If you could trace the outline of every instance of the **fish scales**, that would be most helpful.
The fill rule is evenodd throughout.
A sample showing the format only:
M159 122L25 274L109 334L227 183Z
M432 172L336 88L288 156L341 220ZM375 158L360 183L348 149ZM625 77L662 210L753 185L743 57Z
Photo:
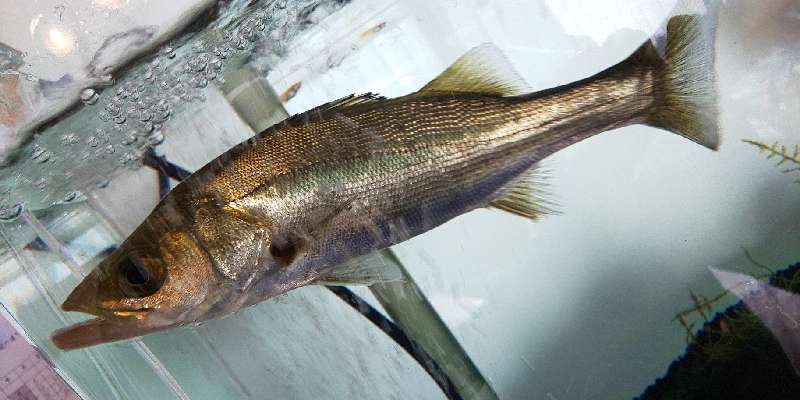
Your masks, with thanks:
M643 124L670 131L713 150L719 146L713 49L713 22L700 15L679 15L669 19L663 36L646 42L627 59L589 78L535 93L525 89L522 80L502 62L502 54L487 45L473 49L417 93L389 100L370 94L341 99L288 119L233 148L190 176L167 195L145 221L68 296L61 308L93 314L98 318L57 331L52 340L64 350L124 339L193 322L216 318L313 282L378 282L384 274L380 265L370 265L368 254L422 233L476 208L489 206L533 220L547 212L536 164L561 149L605 131L634 124Z
M276 216L275 210L284 210L287 223L300 223L308 207L351 202L350 214L368 216L376 223L401 215L409 208L425 207L460 190L468 192L495 171L523 159L530 166L558 149L617 124L628 124L632 118L640 118L652 102L650 76L643 74L628 78L621 86L619 78L579 85L565 92L533 97L500 98L471 95L440 97L412 97L381 101L327 113L316 121L305 122L302 116L276 129L270 129L237 151L222 157L220 161L183 183L181 187L206 188L193 197L196 202L215 197L224 199L224 205L244 209L251 214ZM486 204L487 198L476 197L455 205L454 210L461 213ZM322 199L318 188L325 185L332 186ZM495 182L499 191L508 182ZM587 100L586 90L596 94ZM353 220L352 215L345 215L342 219Z

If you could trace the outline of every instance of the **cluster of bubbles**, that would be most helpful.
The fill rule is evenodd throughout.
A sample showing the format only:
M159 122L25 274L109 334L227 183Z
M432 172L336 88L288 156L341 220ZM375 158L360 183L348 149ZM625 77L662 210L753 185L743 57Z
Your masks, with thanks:
M222 81L225 60L233 55L252 48L261 37L272 17L272 13L265 10L260 10L251 14L237 27L229 29L213 40L199 40L188 46L188 54L180 63L173 62L179 50L170 45L164 46L154 58L144 66L143 73L120 83L108 98L104 99L102 110L96 115L110 128L108 133L100 129L85 142L92 150L83 153L82 159L106 158L116 153L119 147L126 149L119 152L118 162L122 165L137 169L143 152L142 148L159 145L164 141L163 126L170 118L175 104L179 102L191 102L204 99L202 89L207 87L211 81ZM88 88L81 93L81 99L86 106L97 105L100 96L95 90ZM76 145L78 140L73 132L61 136L61 145Z
M19 203L0 209L0 220L6 221L13 220L21 214L23 206Z
M166 45L148 62L138 66L112 88L100 93L92 87L81 90L80 99L84 105L94 110L99 122L89 135L82 131L67 131L56 134L58 139L51 143L62 146L59 152L49 151L41 141L31 147L30 159L37 163L54 163L56 159L70 163L77 161L91 164L96 168L99 161L133 169L140 169L142 158L149 148L164 143L164 124L168 122L179 104L204 100L203 90L213 81L222 82L226 62L235 56L252 51L269 31L275 36L288 18L287 2L279 0L252 12L237 25L199 38L192 38L184 45ZM41 176L30 181L31 186L42 191L48 186L47 178ZM15 205L0 209L0 219L19 214ZM79 192L72 191L63 200L67 202L72 201L79 196ZM103 187L108 185L107 178L101 178L94 186ZM279 37L270 37L278 42Z

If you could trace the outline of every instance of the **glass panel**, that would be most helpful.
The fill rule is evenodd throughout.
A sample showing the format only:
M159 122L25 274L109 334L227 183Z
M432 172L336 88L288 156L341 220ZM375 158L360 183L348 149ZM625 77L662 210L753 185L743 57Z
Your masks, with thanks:
M0 105L0 302L83 399L357 398L443 398L486 399L676 398L752 398L787 398L800 389L796 263L800 260L800 198L798 149L798 7L795 1L752 2L600 1L365 0L227 1L84 0L65 4L54 1L15 4L0 0ZM529 99L555 94L625 59L651 37L665 34L663 23L675 12L717 14L715 45L716 98L718 119L704 103L709 122L717 120L723 140L719 151L713 152L666 130L644 125L667 99L654 100L633 119L604 124L610 131L570 145L543 160L548 176L538 194L550 199L557 212L535 222L483 206L382 251L376 259L405 279L346 290L311 284L227 316L122 341L64 353L49 339L54 331L87 318L84 314L61 311L60 305L84 277L118 248L177 182L243 141L291 116L354 93L374 92L392 98L416 92L474 47L490 42L504 55L472 66L493 77L511 65L531 92L556 87ZM606 105L601 94L586 95L557 125L579 114L592 123ZM571 98L513 120L505 134L521 134L512 124L574 106ZM476 113L456 114L444 108L441 118L467 127ZM439 130L412 131L414 143L422 143ZM453 174L449 191L455 198L464 176ZM670 58L667 50L656 39L652 54ZM309 183L324 192L332 178ZM301 127L322 110L291 122ZM328 115L334 120L353 117L338 110ZM386 113L379 123L396 123L395 114ZM434 185L419 191L421 198L441 188ZM436 99L460 96L451 87ZM329 147L358 146L343 140ZM477 128L457 137L481 134ZM542 132L544 141L558 129Z

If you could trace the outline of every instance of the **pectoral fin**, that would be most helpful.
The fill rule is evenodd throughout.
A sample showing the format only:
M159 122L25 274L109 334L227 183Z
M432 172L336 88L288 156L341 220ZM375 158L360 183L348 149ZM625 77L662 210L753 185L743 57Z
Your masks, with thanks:
M370 285L380 283L403 281L403 275L399 265L391 260L384 257L380 251L377 251L366 255L354 258L333 268L328 272L317 279L314 283L321 285Z

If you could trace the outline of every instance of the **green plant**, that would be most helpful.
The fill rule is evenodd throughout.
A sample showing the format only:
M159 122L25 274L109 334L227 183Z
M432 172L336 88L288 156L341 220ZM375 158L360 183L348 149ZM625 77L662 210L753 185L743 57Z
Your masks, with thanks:
M767 159L778 159L777 166L786 166L783 173L800 176L800 145L796 145L792 148L776 142L771 145L760 141L745 139L744 142L757 147L763 153L767 153ZM800 177L795 182L800 184Z

